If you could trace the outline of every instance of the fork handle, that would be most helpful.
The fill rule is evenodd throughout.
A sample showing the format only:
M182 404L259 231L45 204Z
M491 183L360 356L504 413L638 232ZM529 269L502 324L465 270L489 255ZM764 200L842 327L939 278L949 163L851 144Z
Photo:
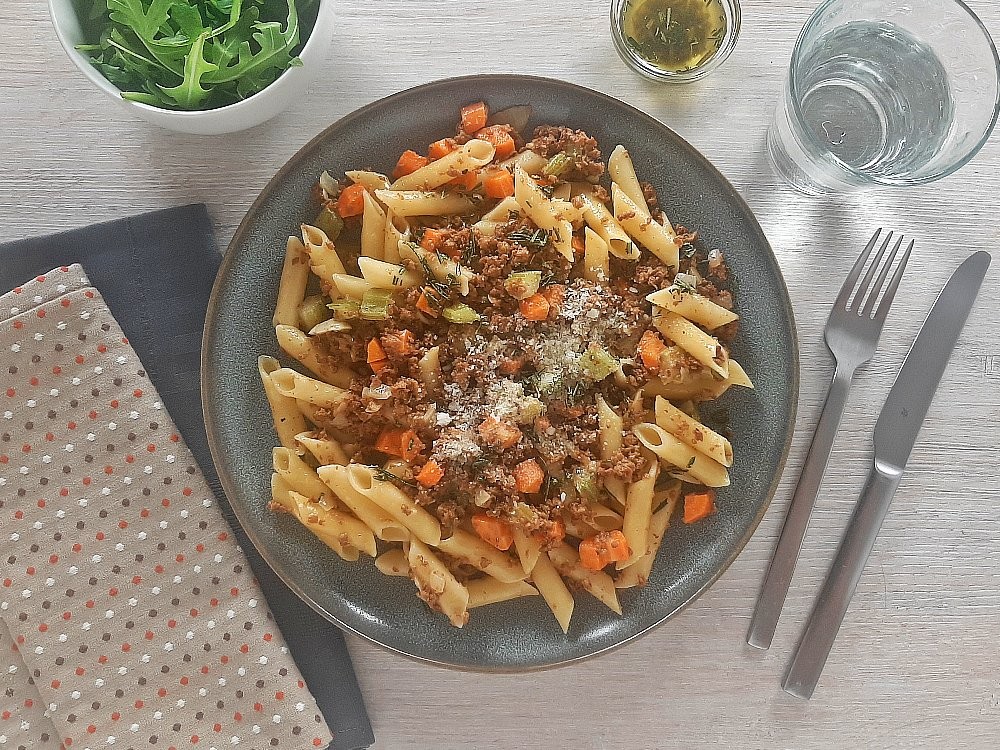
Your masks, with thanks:
M829 458L836 434L846 406L853 373L838 365L831 383L824 406L807 455L761 590L747 636L747 642L756 648L767 649L771 644L789 587L810 516Z

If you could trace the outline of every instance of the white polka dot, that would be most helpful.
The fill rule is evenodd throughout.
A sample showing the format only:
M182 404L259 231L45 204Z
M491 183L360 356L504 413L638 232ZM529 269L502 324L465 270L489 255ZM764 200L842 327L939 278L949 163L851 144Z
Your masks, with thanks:
M169 652L173 651L175 646L172 642L168 642L163 645L163 650Z
M204 688L200 688L198 692L199 696L203 697L207 696L207 690Z
M73 377L71 380L71 384L75 386L76 386L80 385L82 381L79 377Z
M185 633L185 638L188 640L193 640L195 636L194 632L192 631L187 631L186 635Z
M131 420L136 420L140 417L139 412L135 411L130 411L127 417Z
M32 525L33 529L38 530L39 530L43 528L43 523L40 521L35 521Z
M55 581L53 578L49 577L50 578L46 578L45 584L48 588L54 585Z
M148 534L144 531L138 533L137 535L137 539L141 541L146 539Z
M21 349L20 345L16 343L10 346L11 351L15 353L20 353Z
M189 517L189 511L186 509L184 509L180 511L180 516L185 519Z
M70 453L74 451L74 445L72 444L67 444L65 447L65 451Z
M305 704L301 702L297 702L294 706L296 710L296 711L301 712L305 710Z
M58 397L59 395L59 390L57 389L52 389L49 391L49 395L53 397Z
M140 728L140 724L134 723L129 727L131 732L138 732Z
M114 745L116 741L116 737L114 736L108 736L106 741L108 745Z
M57 704L53 702L48 705L48 711L51 712L55 712L58 708Z
M166 463L173 463L176 461L176 457L173 455L167 455L165 459Z
M125 546L124 544L119 542L115 546L116 551L120 552L125 550Z
M164 529L168 528L169 524L169 522L165 520L161 521L160 521L158 525L160 529Z
M186 701L183 699L178 699L176 702L176 706L179 708L183 708L186 704Z
M268 657L266 656L263 656L259 657L258 662L262 665L266 665L268 662Z
M92 371L96 374L103 374L103 367L99 366L95 366Z
M96 434L94 433L88 433L86 437L87 440L92 442L97 439L96 438Z
M152 404L152 408L156 410L161 410L162 408L162 403L158 401L157 401Z
M138 603L138 599L134 597L128 600L129 607L130 606L135 607Z
M230 609L227 612L227 618L232 619L234 618L236 614L234 610Z
M84 320L89 320L91 317L91 312L89 311L85 311L81 313L80 318Z
M32 593L30 589L24 589L21 593L21 597L25 599L27 599L31 597Z
M41 646L36 646L34 650L35 655L40 655L44 653L45 649Z
M252 598L247 601L249 607L254 608L256 607L258 602L255 598Z
M94 682L95 687L102 688L105 684L105 680L101 678L97 678Z
M124 482L122 483L126 485L130 485L133 483L133 479L130 477L124 477L122 481Z
M223 556L220 554L215 554L213 560L214 558L214 562L219 563L223 562Z
M245 676L247 672L246 668L241 666L238 670L238 675L243 676Z
M34 304L41 304L43 301L43 297L40 295L34 295L33 300Z
M158 720L162 719L163 715L161 711L155 711L153 715L154 720Z
M118 674L123 676L127 674L128 670L126 667L122 666L118 668Z
M30 399L26 401L26 405L30 408L33 408L37 405L37 401L34 399Z
M172 580L173 584L178 584L182 582L182 577L178 575L175 575Z
M93 625L89 622L84 622L81 626L81 630L86 631L84 632L91 630L92 626Z
M101 495L104 496L109 496L111 493L111 489L107 487L105 487L101 489Z
M106 620L107 619L113 619L115 615L114 610L108 609L105 613Z
M240 738L237 736L232 736L230 741L232 745L236 745L240 744Z
M100 563L103 559L101 555L94 554L91 559L93 563Z
M70 566L68 570L68 571L71 575L75 575L77 574L79 570L77 566Z
M203 507L207 508L212 506L212 500L208 498L204 498L202 502Z
M202 566L196 564L193 568L193 572L196 573L201 573L202 571Z
M149 663L152 657L148 654L143 654L140 660L144 663Z
M251 731L255 734L259 734L261 732L261 728L260 726L255 724L251 727Z
M67 325L64 321L61 321L57 323L57 329L61 331L66 329Z
M10 535L10 540L13 541L18 541L20 537L19 538L19 533L15 532Z
M207 628L210 629L214 629L216 626L216 622L213 620L209 620L207 623Z
M227 682L226 678L222 677L224 678L219 678L218 682L219 686L226 686Z
M161 593L161 587L157 586L154 586L151 590L152 595L157 595Z
M116 430L118 426L115 422L111 422L109 423L108 424L108 429L112 431Z
M120 365L124 365L127 361L126 357L119 355L116 359L116 363Z
M272 716L272 723L277 724L281 723L282 717L278 714L276 714Z
M20 466L18 472L22 475L27 475L30 471L28 467L26 466Z
M77 700L81 697L81 693L78 691L73 691L71 694L71 698L75 700Z
M5 410L3 414L4 418L8 420L12 419L13 417L13 412L9 410Z
M40 332L34 334L33 339L36 341L42 341L44 338L44 334Z
M149 465L146 465L143 470L145 474L152 474L153 470L153 467Z
M81 507L87 507L87 506L89 502L87 498L80 498L78 501L78 505Z
M67 288L68 287L64 284L58 284L56 288L57 292L61 294L66 292Z
M52 458L51 455L43 455L41 460L44 464L48 464L52 462Z

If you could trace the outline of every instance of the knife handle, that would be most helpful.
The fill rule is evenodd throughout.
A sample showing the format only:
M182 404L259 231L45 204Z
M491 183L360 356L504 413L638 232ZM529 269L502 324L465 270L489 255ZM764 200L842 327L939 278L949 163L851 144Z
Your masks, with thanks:
M802 698L811 697L828 657L902 475L903 471L880 464L877 459L869 474L842 542L818 598L810 615L806 629L799 644L783 683L784 691Z
M747 643L756 648L767 649L771 644L787 594L810 517L829 459L832 447L845 409L852 380L852 373L838 366L830 386L829 391L797 484L759 596L747 635Z

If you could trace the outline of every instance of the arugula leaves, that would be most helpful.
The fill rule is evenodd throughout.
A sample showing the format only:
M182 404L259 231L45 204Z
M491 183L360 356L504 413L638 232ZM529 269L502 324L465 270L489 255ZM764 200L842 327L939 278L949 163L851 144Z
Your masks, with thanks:
M299 6L316 4L314 0L78 0L79 17L94 31L95 43L77 46L90 56L92 64L122 92L123 98L169 109L198 110L225 106L252 96L274 82L286 69L303 64L295 55L300 47L301 27Z

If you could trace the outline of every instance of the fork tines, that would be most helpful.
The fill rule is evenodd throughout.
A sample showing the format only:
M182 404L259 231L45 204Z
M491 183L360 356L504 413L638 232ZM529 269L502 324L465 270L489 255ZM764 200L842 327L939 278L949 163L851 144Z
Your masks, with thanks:
M910 241L901 257L898 255L905 239L900 233L891 251L887 252L895 234L892 230L886 233L879 249L872 260L872 253L884 230L880 227L874 234L865 249L856 262L843 286L835 305L855 312L860 317L866 317L884 320L896 292L914 245L914 240ZM895 271L887 286L886 280L895 265ZM867 267L867 271L858 284L862 273Z

